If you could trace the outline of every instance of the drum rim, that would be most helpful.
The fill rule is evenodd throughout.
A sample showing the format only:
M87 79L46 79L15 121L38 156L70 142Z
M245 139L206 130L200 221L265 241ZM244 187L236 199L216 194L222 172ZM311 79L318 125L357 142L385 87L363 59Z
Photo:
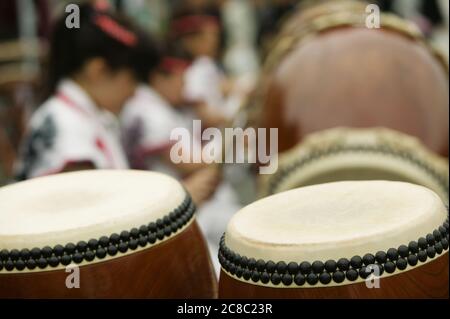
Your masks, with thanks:
M432 153L421 144L417 139L406 134L385 128L368 128L364 129L350 128L334 128L314 133L305 140L301 142L294 148L281 155L279 168L275 174L268 176L262 182L262 195L265 196L278 193L287 176L299 171L309 164L311 164L326 158L330 158L344 154L359 154L363 153L379 155L397 159L413 165L420 171L429 176L440 190L439 195L448 197L449 191L448 174L447 165L443 165L444 159ZM346 140L351 135L355 136L359 134L371 134L377 140L369 144L356 143ZM298 154L299 149L304 150L303 154ZM323 140L328 138L328 142ZM288 163L284 164L283 161Z
M296 261L268 261L240 255L226 246L225 241L226 233L221 237L219 252L219 261L223 272L234 279L254 285L276 288L309 288L348 285L363 282L370 275L365 271L369 265L377 265L382 270L379 279L400 274L442 257L448 252L449 228L448 206L447 211L447 218L438 228L415 241L401 245L397 248L390 248L374 253L369 252L362 256L344 257L337 260L294 262ZM305 268L300 268L303 263Z
M169 239L173 238L189 226L194 221L195 205L189 194L185 190L186 196L182 203L164 216L139 227L135 227L129 230L122 230L120 234L114 233L108 236L101 236L96 239L80 240L76 245L72 243L60 244L54 246L53 248L48 246L41 248L25 248L8 250L4 249L0 251L0 276L7 274L35 272L54 271L65 268L72 265L85 266L103 262L135 253L151 248L164 242Z

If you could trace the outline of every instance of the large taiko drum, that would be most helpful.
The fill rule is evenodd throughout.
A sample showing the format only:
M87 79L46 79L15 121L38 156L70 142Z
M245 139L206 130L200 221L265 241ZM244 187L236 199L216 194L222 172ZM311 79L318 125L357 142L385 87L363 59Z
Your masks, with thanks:
M0 192L0 298L184 298L211 298L217 295L217 283L205 241L195 221L194 213L195 209L190 197L179 183L172 178L158 173L134 171L110 171L106 170L69 173L35 179L2 188Z
M219 284L219 297L224 298L448 298L448 231L448 211L438 196L427 188L409 183L385 181L346 181L309 186L288 191L264 198L242 209L232 218L222 239L219 257L222 267Z
M436 192L448 204L448 183L449 167L448 159L437 155L429 151L418 139L399 132L384 128L368 128L364 129L348 128L334 128L315 133L309 135L295 147L279 155L278 168L274 174L259 176L260 195L265 196L299 187L329 182L351 180L388 180L409 182L425 186Z
M285 151L294 146L308 134L330 128L341 126L362 128L367 127L387 127L419 138L432 151L448 157L448 114L448 67L444 59L426 43L422 35L414 26L395 16L381 13L380 28L367 28L366 23L366 2L344 0L339 1L319 1L320 5L300 9L287 20L266 58L260 82L256 91L244 109L251 125L259 127L275 127L279 129L279 151Z

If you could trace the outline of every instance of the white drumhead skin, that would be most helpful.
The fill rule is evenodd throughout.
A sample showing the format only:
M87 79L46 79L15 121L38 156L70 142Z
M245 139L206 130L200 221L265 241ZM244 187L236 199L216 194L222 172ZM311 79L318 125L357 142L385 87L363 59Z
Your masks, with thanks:
M315 185L292 190L264 198L240 210L231 220L226 231L225 243L228 248L242 256L258 259L289 262L294 261L299 262L306 261L313 262L317 260L324 262L329 259L350 258L356 255L362 256L367 253L374 254L378 251L405 245L411 241L415 241L436 229L444 222L447 216L447 211L442 201L433 191L421 186L400 182L376 181L348 181Z
M159 173L127 170L96 170L67 173L34 179L0 188L0 249L17 249L61 245L71 242L76 244L80 240L86 241L92 238L98 238L145 225L168 214L182 203L186 195L185 191L179 182L168 176Z

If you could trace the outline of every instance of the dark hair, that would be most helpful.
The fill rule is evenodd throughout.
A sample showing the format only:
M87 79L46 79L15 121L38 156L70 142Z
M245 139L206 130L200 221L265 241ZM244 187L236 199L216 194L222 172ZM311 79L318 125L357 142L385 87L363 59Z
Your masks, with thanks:
M109 12L100 11L88 4L79 5L80 11L80 28L67 28L66 23L66 16L64 15L57 21L54 27L50 45L49 70L47 77L47 97L53 94L59 81L65 77L71 76L83 66L88 60L98 57L103 58L111 69L116 70L123 68L131 68L137 78L139 73L145 70L149 71L159 63L159 54L153 39L143 31L139 29L124 18Z

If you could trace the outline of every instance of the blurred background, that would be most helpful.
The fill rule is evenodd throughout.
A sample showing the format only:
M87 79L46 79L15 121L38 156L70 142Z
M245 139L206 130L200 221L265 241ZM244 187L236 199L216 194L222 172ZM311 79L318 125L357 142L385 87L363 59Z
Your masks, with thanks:
M85 1L36 0L1 0L0 5L0 186L12 180L13 166L21 139L28 119L33 111L39 104L43 75L46 69L49 39L54 20L64 12L65 6L70 3L80 3ZM216 61L227 77L232 78L246 77L252 79L257 79L262 60L283 19L291 13L300 0L136 0L129 1L119 0L108 1L112 9L126 15L163 42L169 37L171 19L178 10L184 9L208 11L220 20L220 51ZM391 11L415 23L432 43L443 51L444 55L448 58L449 0L380 0L375 2L383 11Z

